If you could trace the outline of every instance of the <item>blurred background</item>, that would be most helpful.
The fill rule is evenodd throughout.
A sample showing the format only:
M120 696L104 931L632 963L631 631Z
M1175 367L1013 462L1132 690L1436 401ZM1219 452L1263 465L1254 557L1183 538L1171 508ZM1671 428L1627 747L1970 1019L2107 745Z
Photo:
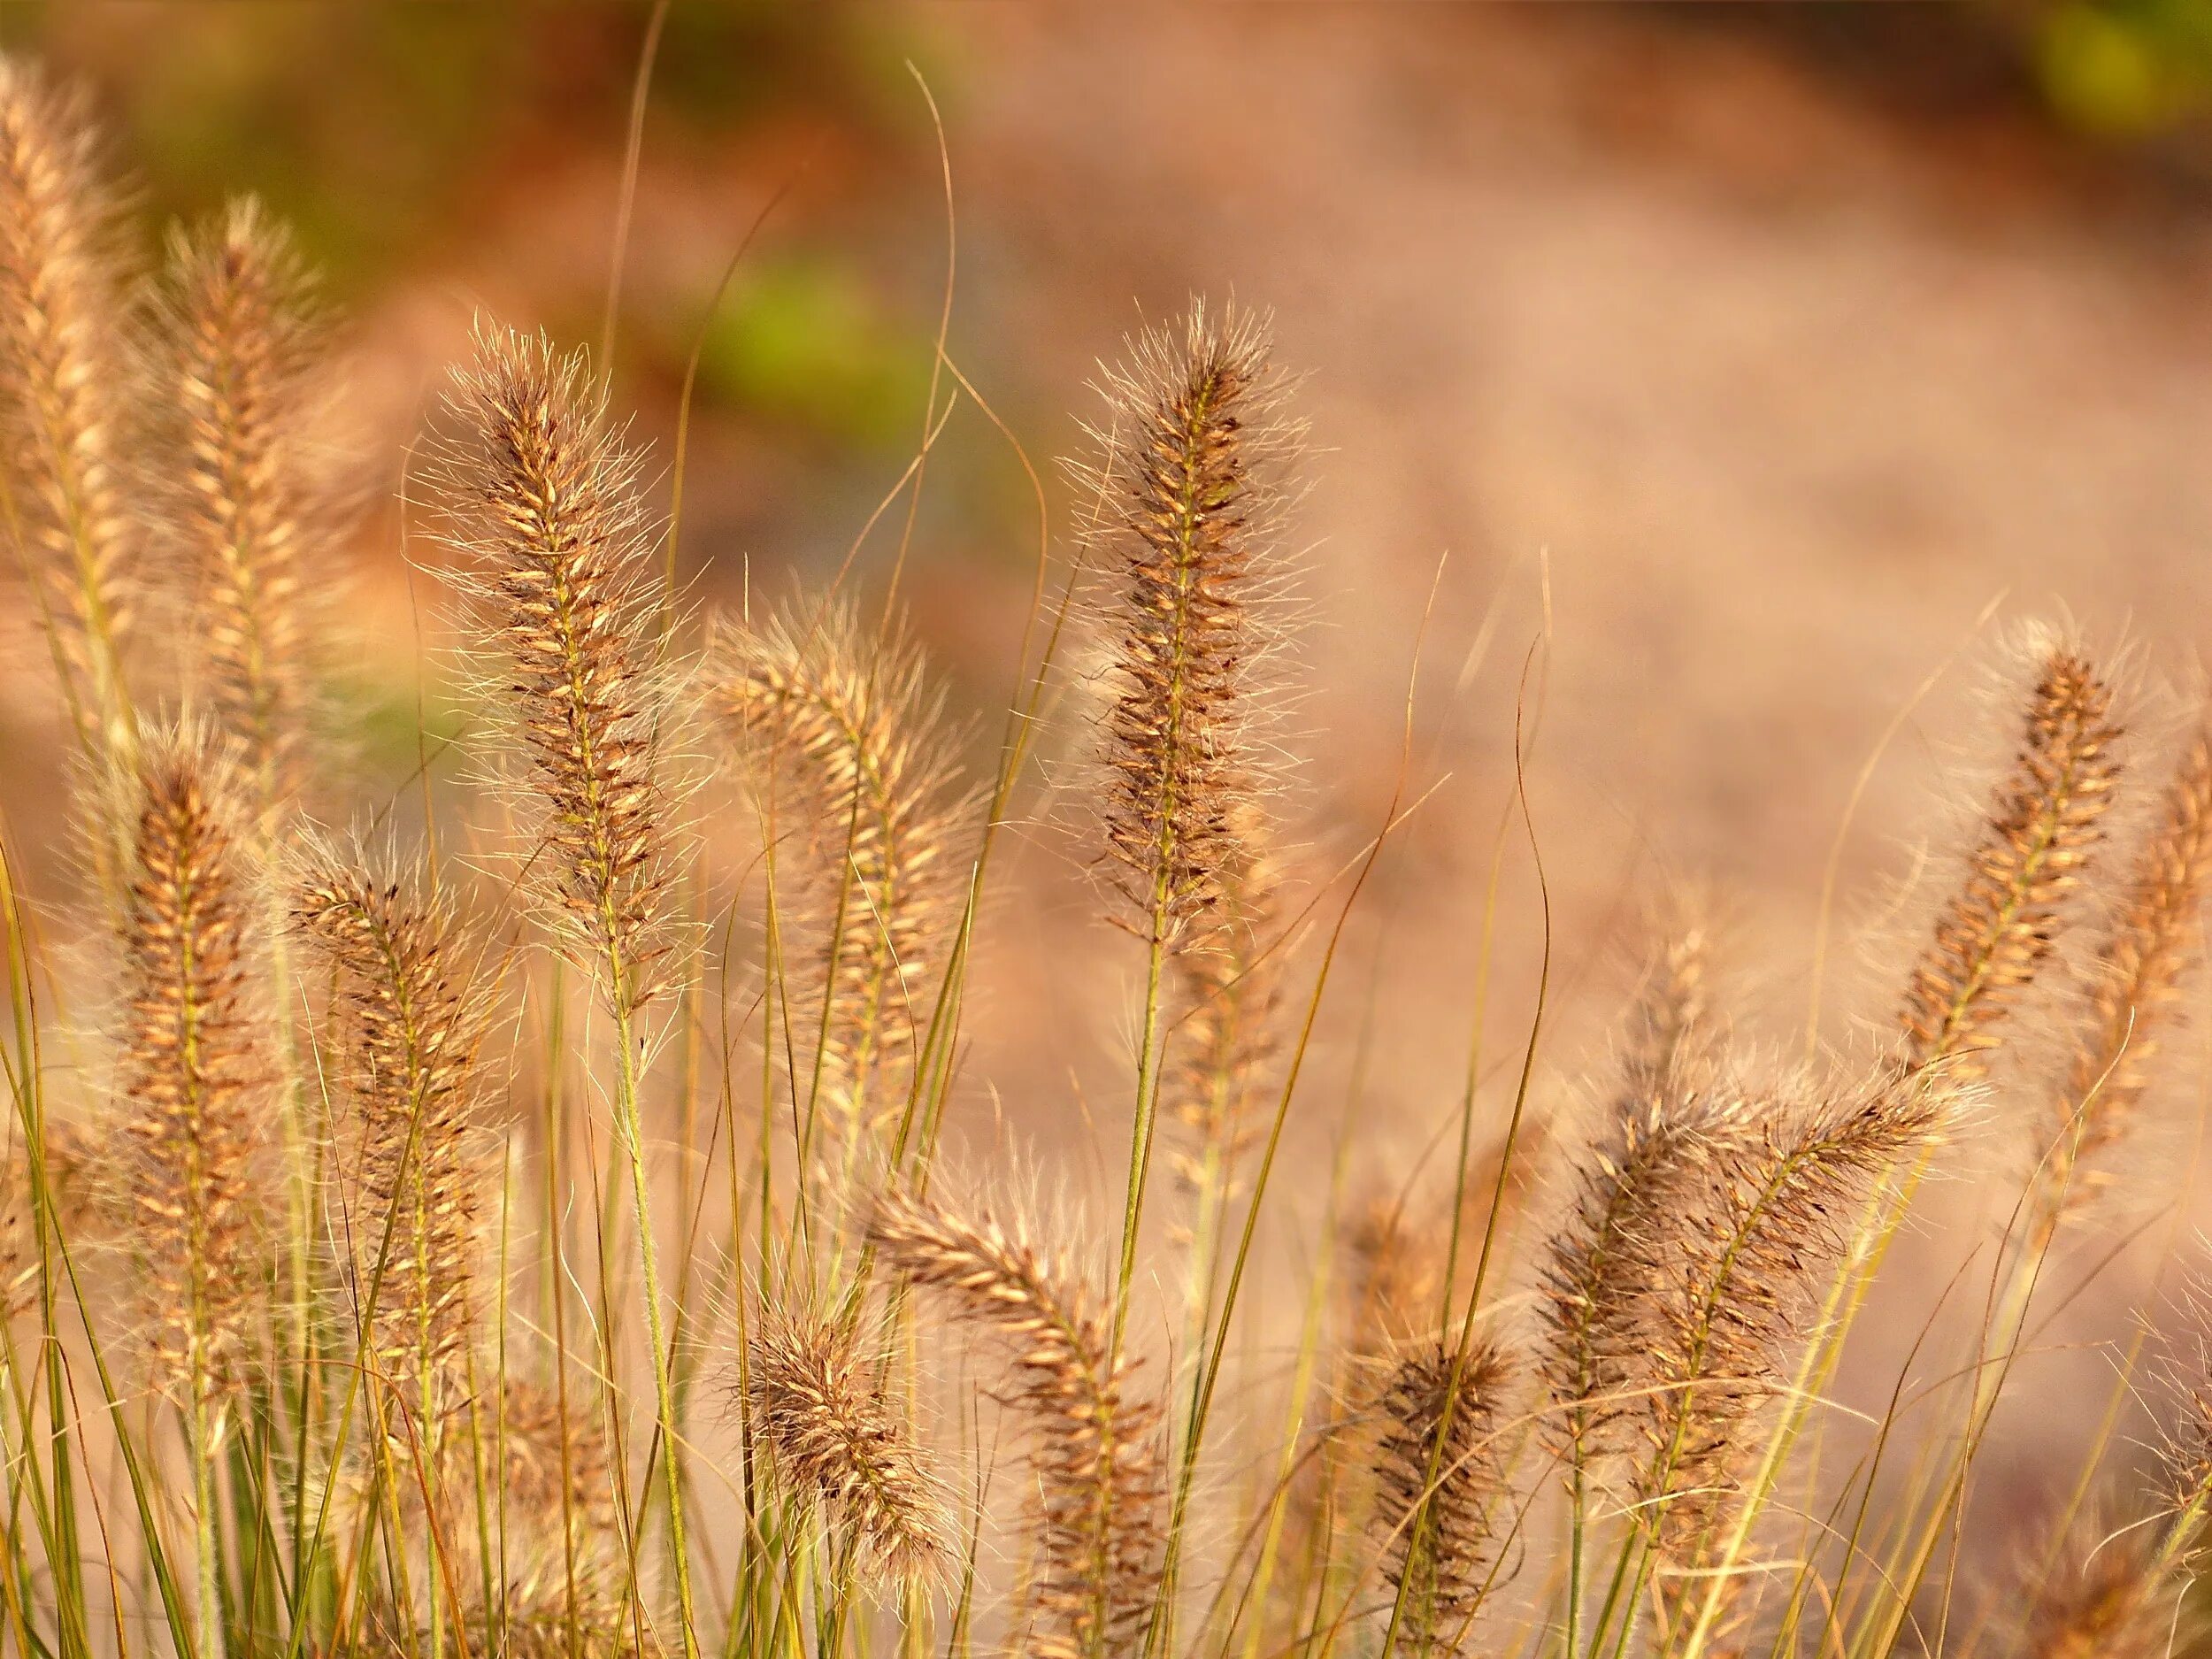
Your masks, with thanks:
M1353 1183L1411 1179L1456 1111L1478 1008L1486 890L1498 861L1495 958L1476 1064L1502 1118L1532 1014L1546 896L1553 954L1538 1095L1548 1118L1603 1087L1609 1026L1633 978L1643 906L1686 887L1707 894L1739 973L1727 1002L1748 1045L1801 1048L1827 860L1839 859L1819 1032L1839 1049L1881 1025L2009 733L1993 690L2023 618L2059 619L2134 655L2154 751L2193 682L2212 591L2212 11L2202 0L1993 0L1954 6L871 5L729 0L672 6L653 74L614 358L617 398L665 459L689 357L699 352L681 551L707 600L833 572L918 445L949 264L945 186L926 89L941 112L957 232L948 350L1042 476L1056 537L1094 359L1197 293L1271 307L1316 444L1297 536L1310 547L1293 819L1317 880L1357 851L1392 796L1413 643L1431 600L1408 796L1429 793L1362 902L1292 1135L1306 1184L1285 1213L1311 1217L1341 1125L1358 1111ZM630 96L649 12L629 4L15 4L0 7L0 39L88 79L137 179L146 235L250 188L294 220L342 310L370 506L345 580L363 643L339 674L365 751L399 776L412 756L420 578L411 582L396 499L403 452L479 309L591 342L605 308ZM1072 1166L1121 1157L1131 956L1100 925L1065 819L1085 737L1070 719L982 957L967 1133L987 1143L1003 1113ZM962 706L997 731L1033 581L1037 509L1020 454L965 400L931 456L901 588ZM1882 1386L1977 1233L1972 1218L1908 1243L1931 1287L1863 1357L1867 1386ZM2050 1345L2113 1333L2157 1291L2151 1246L2069 1302ZM5 677L0 740L19 768L44 766L46 683L33 664ZM2069 1441L2027 1392L1989 1481L2033 1483ZM1545 887L1509 815L1517 706ZM904 501L862 545L856 570L879 591L904 526ZM2080 1349L2047 1356L2050 1388L2102 1387L2104 1360ZM2140 1183L2153 1244L2174 1235L2171 1176ZM2161 1152L2188 1147L2196 1102L2179 1088ZM772 198L776 204L717 304L723 269Z

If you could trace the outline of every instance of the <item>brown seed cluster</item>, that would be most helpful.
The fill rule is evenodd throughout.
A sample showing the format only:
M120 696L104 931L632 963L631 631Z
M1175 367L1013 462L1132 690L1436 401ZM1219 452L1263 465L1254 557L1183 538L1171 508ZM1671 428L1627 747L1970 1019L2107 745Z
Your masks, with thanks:
M180 577L189 585L202 661L225 726L244 748L272 804L288 796L299 780L303 686L301 562L326 528L330 509L311 452L313 380L322 338L313 303L314 279L297 256L288 233L247 197L196 232L173 232L158 307L155 408L160 438L156 524Z
M2019 1651L2022 1659L2167 1659L2170 1655L2196 1651L2191 1638L2201 1619L2177 1614L2183 1586L2156 1567L2150 1543L2134 1529L2077 1526L2067 1541L2067 1557L2055 1571L2040 1572L2022 1588L2030 1611Z
M134 379L119 333L127 298L118 210L101 164L101 140L79 92L57 88L28 63L0 57L0 398L12 511L23 547L46 585L41 599L64 664L65 693L87 751L127 754L134 738L123 654L142 597L137 518L129 509L123 471L128 451Z
M838 1104L869 1099L874 1072L911 1051L929 1009L925 988L941 962L965 892L956 849L967 806L940 700L928 689L918 655L900 640L870 638L849 607L831 600L789 604L758 628L731 625L721 630L710 657L715 702L771 820L793 809L803 817L816 868L792 911L821 954L816 982L826 987L829 1006L822 1024L826 1089Z
M2055 1206L2076 1210L2091 1200L2110 1179L2110 1172L2084 1166L2123 1137L2150 1081L2152 1063L2177 1010L2184 981L2201 952L2200 907L2212 871L2212 736L2200 733L2187 746L2163 795L2161 814L2142 846L2093 972L2062 1089L2054 1096L2041 1180Z
M1232 837L1220 876L1217 923L1206 939L1179 953L1173 962L1179 1039L1164 1087L1167 1108L1182 1133L1173 1153L1175 1167L1187 1186L1197 1190L1211 1183L1223 1199L1234 1192L1233 1171L1256 1133L1255 1101L1261 1079L1279 1043L1283 959L1281 900L1285 871L1262 814L1248 800L1232 809Z
M489 1150L478 1119L477 1052L488 1015L487 987L464 954L451 907L427 894L420 879L374 872L365 855L321 847L310 852L294 902L296 923L335 972L344 1041L342 1075L351 1115L342 1160L348 1214L342 1218L357 1310L386 1375L396 1380L439 1375L460 1358L473 1323Z
M949 1523L938 1484L924 1466L902 1416L885 1397L849 1333L827 1318L761 1307L749 1341L744 1394L749 1423L790 1486L821 1505L836 1537L856 1540L895 1575L911 1578L933 1574L947 1564Z
M252 830L238 807L238 781L231 762L199 731L152 733L143 743L122 963L127 1012L119 1079L131 1146L129 1180L158 1363L173 1386L206 1387L241 1350L257 1286L256 1226L261 1216L260 1147L265 1140L273 1067L259 976L249 956L250 930L263 910L247 848Z
M1821 1271L1847 1243L1842 1231L1854 1209L1898 1162L1930 1144L1955 1113L1955 1093L1949 1079L1901 1069L1861 1090L1834 1089L1808 1102L1755 1095L1732 1102L1716 1117L1690 1224L1678 1239L1678 1256L1652 1288L1647 1378L1656 1389L1643 1402L1644 1432L1651 1452L1637 1486L1665 1559L1677 1567L1691 1565L1717 1518L1729 1510L1754 1412L1772 1393Z
M637 481L638 462L609 420L603 388L590 379L580 354L561 357L546 339L495 328L480 332L474 368L458 376L453 406L461 434L447 457L445 488L457 545L471 564L457 576L508 658L507 703L543 802L543 849L533 861L575 947L620 1009L634 1012L662 988L668 942L668 862L664 856L672 805L659 771L670 709L658 670L657 584Z
M1418 1344L1396 1362L1380 1394L1379 1408L1386 1426L1379 1448L1383 1499L1373 1521L1385 1543L1384 1575L1393 1587L1402 1591L1421 1630L1439 1634L1471 1617L1490 1587L1498 1509L1507 1494L1505 1462L1496 1440L1497 1413L1511 1372L1504 1352L1491 1342L1473 1342L1466 1351L1432 1339Z
M1282 388L1271 369L1264 319L1231 312L1217 322L1195 306L1180 327L1147 331L1104 381L1111 418L1094 435L1102 456L1082 478L1095 501L1086 541L1116 590L1103 613L1113 635L1113 703L1105 723L1111 782L1102 819L1129 924L1149 941L1175 945L1214 926L1225 874L1240 853L1237 803L1251 802L1264 772L1251 737L1254 671L1271 643L1261 609L1283 581L1278 539L1284 465L1298 434L1275 417Z
M1159 1585L1163 1489L1157 1402L1131 1391L1131 1362L1113 1351L1110 1303L1077 1272L1038 1247L1027 1227L1002 1224L987 1211L967 1219L934 1202L894 1194L879 1202L867 1233L889 1267L950 1299L964 1316L1010 1339L1017 1353L1011 1404L1032 1430L1039 1562L1025 1597L1038 1622L1022 1650L1056 1659L1121 1659L1141 1649Z
M1901 1016L1909 1060L1955 1062L1961 1077L1978 1075L1998 1039L1995 1028L2049 953L2071 895L2102 837L2101 821L2113 797L2119 728L2109 721L2110 692L2090 662L2063 648L2047 657L2027 708L2022 748L2013 771L2001 787L1984 837L1972 855L1965 886L1938 920L1933 941L1913 972Z

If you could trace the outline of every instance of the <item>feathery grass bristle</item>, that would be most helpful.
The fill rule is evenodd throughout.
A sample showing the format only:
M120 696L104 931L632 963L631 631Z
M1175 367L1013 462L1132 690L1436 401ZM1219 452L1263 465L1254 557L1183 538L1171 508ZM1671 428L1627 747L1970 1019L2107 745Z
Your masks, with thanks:
M900 1578L926 1577L948 1564L949 1522L938 1483L924 1464L902 1416L884 1397L851 1333L823 1317L763 1305L757 1311L748 1345L744 1383L748 1421L755 1434L769 1447L787 1482L823 1506L837 1537L858 1541L879 1563Z
M868 1224L868 1237L889 1267L952 1301L963 1316L1012 1340L1017 1376L1010 1402L1032 1428L1040 1561L1025 1597L1041 1626L1029 1632L1025 1650L1056 1659L1120 1659L1141 1649L1160 1584L1161 1509L1164 1494L1157 1402L1131 1388L1133 1363L1110 1342L1110 1303L1067 1263L1040 1247L1030 1227L981 1211L969 1219L933 1201L897 1192L881 1198Z
M459 433L449 447L443 477L454 542L467 564L456 576L506 660L503 695L544 804L539 819L544 847L531 862L586 966L606 971L608 996L634 1012L664 987L669 944L671 862L666 855L675 803L661 772L672 715L661 660L659 581L638 483L639 458L622 441L580 352L562 357L544 336L481 328L473 366L457 375L451 405Z
M124 1122L133 1145L129 1177L157 1361L171 1386L206 1387L243 1346L259 1265L255 1240L265 1193L260 1158L274 1072L262 979L254 968L252 931L265 910L250 855L253 822L242 810L235 764L202 729L183 726L149 733L142 743L131 885L122 951L126 1020L119 1067Z
M1101 617L1113 638L1112 703L1105 722L1110 784L1102 818L1127 923L1149 941L1178 948L1214 926L1226 872L1240 853L1236 811L1256 809L1267 764L1251 726L1268 711L1254 680L1273 642L1264 609L1286 580L1279 539L1286 469L1301 434L1279 417L1284 385L1271 367L1266 318L1230 310L1217 319L1194 304L1181 324L1143 331L1102 383L1110 413L1092 433L1100 457L1078 476L1094 498L1084 540L1114 591Z
M308 851L292 908L296 924L335 972L343 1030L341 1075L351 1117L341 1159L343 1220L354 1295L380 1363L392 1377L434 1376L450 1366L466 1342L474 1317L489 1150L478 1115L477 1051L490 1014L481 967L466 960L453 909L418 876L374 872L363 856L321 845Z
M329 495L311 448L322 330L314 303L315 278L298 256L288 232L249 196L196 229L173 231L157 311L153 409L158 424L157 525L166 558L188 587L210 690L227 728L244 748L273 805L296 788L303 744L305 633L300 613L307 582L302 567L330 518Z
M1998 1025L2050 951L2067 906L2102 837L2101 819L2112 802L2119 768L2116 753L2121 729L2110 720L2111 692L2092 663L2069 647L2047 655L2027 704L2022 745L2014 769L2001 786L1962 888L1939 918L1931 946L1913 970L1901 1017L1910 1060L1953 1062L1962 1078L1986 1069L1985 1053L1999 1042Z

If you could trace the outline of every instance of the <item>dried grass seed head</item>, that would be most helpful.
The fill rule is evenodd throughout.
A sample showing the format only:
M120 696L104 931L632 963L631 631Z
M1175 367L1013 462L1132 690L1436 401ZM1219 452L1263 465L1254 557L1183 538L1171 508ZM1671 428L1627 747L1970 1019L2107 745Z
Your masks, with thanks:
M1384 1500L1373 1519L1385 1545L1384 1575L1394 1589L1402 1589L1417 1604L1425 1625L1471 1617L1492 1585L1498 1506L1507 1494L1505 1456L1496 1437L1499 1412L1512 1370L1502 1348L1479 1340L1463 1353L1454 1345L1432 1338L1413 1346L1393 1364L1378 1403L1386 1428L1379 1448Z
M39 602L50 620L80 738L89 752L127 754L134 741L123 655L145 592L138 518L128 497L126 463L136 423L138 389L124 335L127 289L120 210L102 158L105 143L80 88L58 86L27 59L0 55L0 403L12 509L27 557L45 587Z
M873 1559L903 1579L933 1576L949 1564L950 1516L939 1483L926 1466L899 1410L877 1385L878 1368L858 1349L852 1333L827 1317L762 1303L749 1335L744 1379L747 1419L755 1435L769 1447L786 1481L822 1508L837 1537L858 1540Z
M1215 925L1225 869L1240 852L1233 809L1263 795L1271 765L1263 728L1280 702L1270 696L1263 670L1281 633L1268 611L1283 595L1291 572L1280 534L1290 465L1303 433L1280 414L1286 384L1271 365L1269 324L1263 316L1226 308L1217 319L1195 303L1180 323L1142 331L1101 383L1110 412L1091 433L1097 457L1076 476L1090 503L1084 527L1085 557L1107 590L1097 604L1101 629L1110 636L1110 706L1104 719L1107 856L1125 922L1146 939L1181 947Z
M258 772L273 804L296 788L303 741L309 629L302 611L325 572L311 565L319 547L336 532L337 491L315 444L325 388L317 382L326 340L313 273L300 257L288 230L247 196L196 227L173 229L155 310L151 344L154 443L148 490L165 562L183 586L213 704Z
M308 941L334 972L341 1026L340 1071L348 1111L341 1155L341 1218L357 1312L368 1322L380 1365L393 1377L434 1375L450 1369L465 1350L480 1296L484 1213L493 1187L495 1150L482 1121L479 1051L491 1017L493 987L482 961L472 959L452 904L419 872L398 872L391 861L311 841L299 858L293 919Z
M1978 1076L2009 1006L2040 969L2103 833L2101 821L2111 803L2118 772L2119 726L2111 720L2112 694L2097 668L2078 649L2062 644L2045 652L2025 708L2020 752L1998 789L1962 888L1938 918L1932 941L1912 972L1901 1014L1909 1060L1953 1062Z
M456 577L503 662L488 675L528 764L541 845L529 861L562 937L625 1010L640 1009L667 984L672 941L670 847L678 798L664 772L675 712L664 657L658 572L639 483L639 457L625 444L580 352L561 356L546 338L481 326L472 366L458 372L450 405L457 434L445 448L442 475L453 543L465 562Z
M986 1208L964 1216L941 1202L895 1191L879 1200L866 1233L887 1267L948 1299L965 1319L995 1331L1013 1346L1015 1379L1009 1403L1030 1425L1039 1559L1025 1599L1035 1622L1024 1650L1057 1659L1125 1659L1141 1649L1161 1583L1162 1512L1165 1493L1158 1401L1133 1389L1133 1363L1111 1344L1111 1302L1061 1255L1041 1247L1033 1228L1019 1219L1002 1220Z
M129 1143L130 1181L157 1364L173 1385L226 1366L242 1345L258 1278L256 1232L266 1194L261 1149L267 1139L276 1070L255 930L265 911L262 874L251 855L255 822L243 805L235 760L199 726L150 731L141 740L130 890L121 943L125 1013L119 1069L120 1103Z
M871 1071L910 1054L929 1007L926 987L949 955L966 894L962 826L974 798L960 786L956 738L918 651L898 634L871 635L848 603L826 598L793 601L757 627L730 620L719 626L709 657L710 699L739 752L770 834L781 838L789 813L800 817L813 864L808 879L779 890L803 895L790 908L797 935L819 947L819 988L828 1000L824 1061L833 1093L867 1096Z

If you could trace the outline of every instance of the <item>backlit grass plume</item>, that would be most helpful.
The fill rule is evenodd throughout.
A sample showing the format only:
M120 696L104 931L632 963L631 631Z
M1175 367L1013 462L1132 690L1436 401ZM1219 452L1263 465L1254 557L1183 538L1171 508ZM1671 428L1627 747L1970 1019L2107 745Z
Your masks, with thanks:
M129 280L121 255L126 232L101 159L103 142L81 92L58 87L27 60L0 57L0 411L4 412L10 527L31 572L62 672L65 701L85 753L127 758L136 741L127 666L127 642L142 607L146 573L140 566L140 524L127 496L125 469L133 436L134 380L123 337Z
M2159 816L2145 839L2093 968L2062 1089L2053 1094L2040 1179L2052 1225L2060 1211L2085 1204L2111 1176L2092 1162L2123 1135L2152 1077L2152 1064L2177 1010L2185 977L2201 953L2201 905L2212 871L2212 739L2200 732L2190 741L2163 795Z
M813 875L779 889L811 895L787 908L803 925L782 929L820 955L814 972L792 977L826 988L819 1021L823 1093L845 1110L870 1102L876 1073L910 1052L931 1006L926 989L949 948L964 895L965 869L956 856L964 807L951 734L916 653L901 640L871 638L848 604L809 599L789 604L757 628L734 622L721 627L710 656L710 699L741 756L771 834L780 833L782 818L796 818L813 854Z
M158 443L156 480L161 551L188 590L209 693L227 727L245 749L270 806L293 793L302 757L305 634L300 613L307 586L321 573L303 569L330 519L328 491L311 447L322 333L313 300L314 278L296 252L289 234L249 197L194 230L173 232L157 308L151 393Z
M1699 1184L1655 1298L1647 1392L1639 1403L1647 1448L1635 1486L1658 1558L1669 1574L1657 1586L1674 1619L1706 1594L1692 1573L1717 1521L1732 1511L1740 1463L1755 1447L1753 1415L1776 1391L1805 1311L1843 1247L1850 1215L1900 1162L1928 1148L1957 1110L1955 1082L1946 1075L1901 1068L1858 1089L1833 1086L1809 1103L1759 1094L1732 1100L1716 1116Z
M1167 1109L1181 1132L1174 1155L1178 1172L1197 1197L1202 1212L1196 1232L1202 1248L1211 1233L1203 1211L1219 1209L1234 1192L1235 1168L1256 1131L1254 1099L1282 1035L1278 1020L1284 965L1283 862L1263 822L1241 823L1221 874L1217 925L1209 940L1175 957L1178 1056L1164 1083ZM1249 821L1260 816L1255 810L1236 815Z
M617 1133L629 1169L658 1432L674 1457L681 1438L651 1206L651 1175L640 1101L642 1012L671 979L673 799L663 771L674 715L663 668L663 597L638 487L638 457L623 444L580 354L561 357L546 339L495 328L479 330L475 365L458 377L444 482L456 544L466 564L456 579L474 601L474 620L505 659L504 711L529 762L528 793L541 799L537 846L527 860L559 937L594 981L610 1014L618 1069L611 1092ZM698 1653L681 1479L662 1479L682 1654Z
M970 1219L933 1202L893 1194L879 1202L867 1232L887 1265L949 1300L964 1318L1001 1333L1014 1347L1016 1372L1009 1403L1026 1423L1033 1448L1039 1560L1024 1597L1037 1623L1022 1650L1057 1659L1118 1659L1140 1651L1159 1587L1163 1473L1157 1440L1162 1417L1156 1402L1132 1389L1132 1367L1111 1343L1110 1307L1079 1272L1038 1245L1027 1227L980 1212Z
M308 852L293 903L296 922L335 976L345 1133L341 1136L341 1236L346 1239L356 1308L386 1377L418 1380L429 1421L435 1423L442 1376L460 1356L473 1324L489 1158L479 1113L478 1051L489 1013L483 965L468 956L449 903L428 892L421 877L376 871L362 855L322 845Z
M236 1380L259 1313L257 1230L273 1192L264 1178L261 1148L269 1136L275 1065L253 930L267 910L251 852L256 833L233 761L202 729L188 727L149 732L139 745L129 889L121 950L125 1018L119 1064L120 1109L129 1139L126 1179L157 1382L183 1413L193 1471L201 1632L210 1652L219 1609L213 1465L222 1426L218 1395Z
M1911 1060L1955 1060L1963 1078L1985 1070L1984 1053L1999 1041L1995 1028L2049 952L2067 904L2103 834L2100 823L2113 798L2119 728L2110 721L2111 692L2090 661L2063 646L2046 655L2026 708L2021 749L2013 771L2000 787L1983 837L1972 854L1964 887L1939 918L1932 941L1912 972L1901 1017Z
M818 1314L789 1313L764 1304L757 1311L747 1348L744 1382L747 1421L793 1489L823 1509L828 1535L841 1550L854 1546L898 1578L934 1573L947 1563L949 1524L937 1484L921 1459L901 1411L880 1390L878 1368L857 1350L852 1333Z
M1271 365L1267 320L1250 312L1225 311L1217 319L1195 304L1181 323L1142 332L1102 384L1110 411L1092 434L1100 456L1079 478L1095 498L1086 530L1087 553L1110 589L1101 619L1112 636L1111 707L1105 726L1110 780L1102 818L1126 924L1148 941L1178 948L1214 925L1225 873L1240 851L1235 810L1251 805L1265 764L1249 728L1267 710L1253 680L1273 640L1263 610L1285 581L1280 535L1286 470L1301 434L1279 418L1283 383Z
M2170 1655L2194 1651L2193 1621L2177 1607L2181 1589L2154 1562L2155 1547L2133 1528L2078 1525L2070 1530L2055 1568L2039 1571L2015 1590L2028 1608L2025 1626L2016 1650L2022 1659L2167 1659Z
M1511 1368L1502 1350L1491 1342L1473 1341L1465 1351L1433 1339L1417 1344L1394 1363L1378 1404L1386 1428L1379 1447L1383 1500L1373 1520L1385 1545L1384 1577L1402 1595L1419 1652L1430 1652L1440 1637L1454 1651L1455 1630L1472 1618L1491 1586L1497 1566L1492 1548L1504 1503L1509 1503L1504 1454L1496 1439L1498 1414Z
M546 338L488 326L479 331L474 365L457 374L442 483L462 568L457 572L487 643L505 659L497 681L505 711L528 762L528 790L542 795L541 847L531 862L564 937L617 1011L634 1016L664 985L673 803L662 772L672 714L661 664L659 578L639 488L640 457L625 444L580 353L561 356Z

